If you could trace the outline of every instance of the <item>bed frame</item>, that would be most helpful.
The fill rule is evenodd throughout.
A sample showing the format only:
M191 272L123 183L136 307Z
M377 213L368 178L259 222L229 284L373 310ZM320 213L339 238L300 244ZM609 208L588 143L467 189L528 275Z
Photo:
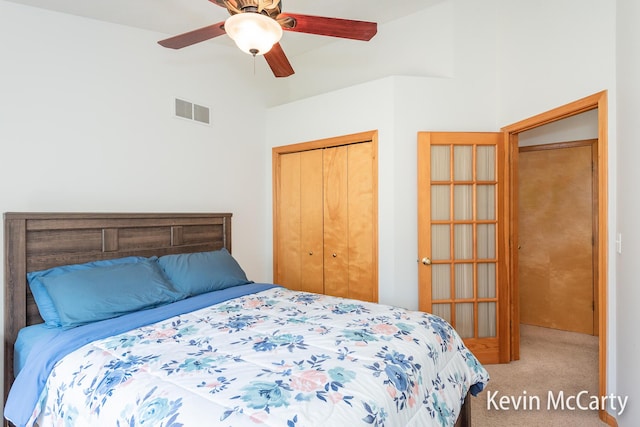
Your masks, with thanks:
M4 344L4 395L5 401L14 379L13 364L13 346L19 330L26 326L43 322L26 280L27 272L43 270L56 266L130 256L150 256L216 250L224 247L231 252L231 213L4 213L4 224L5 259L4 268L5 279ZM467 396L456 426L471 426L469 397Z
M4 322L4 395L5 401L14 378L13 365L13 346L19 330L23 327L42 322L26 280L26 273L50 268L56 266L129 256L150 256L214 250L225 248L231 252L231 213L8 213L4 213L4 224L5 259L4 268L5 281Z

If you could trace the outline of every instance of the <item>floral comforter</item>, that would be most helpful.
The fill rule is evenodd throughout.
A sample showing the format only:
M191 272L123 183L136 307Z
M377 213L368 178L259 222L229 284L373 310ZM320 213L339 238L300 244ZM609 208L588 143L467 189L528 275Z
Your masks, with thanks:
M262 424L270 426L450 426L454 424L465 396L470 389L474 394L481 390L490 377L447 322L433 315L387 306L289 290L277 287L230 300L87 344L68 355L55 365L28 424L82 426L253 426Z

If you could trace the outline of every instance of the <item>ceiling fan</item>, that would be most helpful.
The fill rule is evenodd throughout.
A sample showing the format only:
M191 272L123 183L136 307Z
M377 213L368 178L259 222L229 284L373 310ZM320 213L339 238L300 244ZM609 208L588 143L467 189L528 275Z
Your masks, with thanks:
M275 77L286 77L295 73L279 42L284 30L289 31L365 41L369 41L377 32L377 23L371 22L289 13L282 13L282 2L278 0L208 0L217 5L226 8L231 16L227 20L157 42L167 48L179 49L226 34L234 40L240 49L254 56L263 54Z

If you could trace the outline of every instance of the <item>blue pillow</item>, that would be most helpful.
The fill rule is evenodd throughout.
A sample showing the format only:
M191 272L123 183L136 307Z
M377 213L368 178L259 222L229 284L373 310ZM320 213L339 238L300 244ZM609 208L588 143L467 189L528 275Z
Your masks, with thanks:
M41 279L54 304L60 318L62 328L69 328L119 316L132 312L146 309L173 302L185 297L185 294L176 289L166 280L154 257L144 261L132 263L124 263L74 271L52 277L45 277Z
M216 251L192 253L162 256L157 260L164 272L177 289L190 296L250 283L245 273L237 262L225 248Z
M128 257L90 262L82 264L77 264L54 267L50 269L27 273L27 279L32 293L40 314L42 318L47 326L56 328L61 326L61 321L53 302L42 281L44 277L53 277L74 271L90 269L98 267L128 263L142 262L148 259L144 257L133 256Z

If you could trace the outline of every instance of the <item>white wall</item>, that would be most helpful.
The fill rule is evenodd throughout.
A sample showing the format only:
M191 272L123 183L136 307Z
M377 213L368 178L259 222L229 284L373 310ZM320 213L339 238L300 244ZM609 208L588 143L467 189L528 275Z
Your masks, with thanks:
M0 1L0 57L2 61L0 84L0 147L3 165L0 171L0 211L222 211L234 213L233 251L253 280L266 280L266 263L262 247L253 243L264 238L265 228L251 219L263 208L267 195L257 183L266 172L263 160L266 155L263 133L265 124L264 101L254 95L253 88L234 75L238 69L226 65L227 49L210 46L199 49L176 51L160 47L156 43L163 35ZM172 117L173 97L179 97L212 107L212 127Z
M622 253L611 258L612 269L617 265L617 312L618 338L617 357L618 381L618 394L629 396L629 408L618 420L620 426L636 426L640 417L640 393L638 386L640 379L640 366L637 361L640 350L640 341L637 328L640 323L640 289L638 275L638 259L640 259L640 228L637 223L640 216L640 193L636 185L640 180L640 169L637 164L640 157L640 128L637 121L640 116L640 58L638 54L640 50L640 3L636 0L618 0L617 23L617 98L618 102L617 125L618 159L617 168L613 169L612 174L617 170L618 184L618 231L622 236Z
M598 110L594 109L583 113L525 131L518 134L518 143L519 147L566 142L598 138Z
M269 109L267 116L267 144L269 148L337 136L378 129L379 147L379 225L380 259L392 257L394 252L393 230L381 225L393 222L393 206L386 202L392 198L394 189L393 166L392 161L394 154L393 146L389 142L393 140L394 118L393 78L387 78L365 84L354 86L331 94L318 96ZM393 275L388 269L386 263L381 263L379 271L380 281L385 281ZM272 204L269 200L264 222L266 227L272 228ZM272 233L266 240L265 250L272 262ZM272 195L272 181L270 176L264 183L264 191ZM271 157L264 158L265 167L271 168ZM270 273L273 278L272 268Z
M533 2L522 0L499 0L500 6L497 10L496 23L499 27L500 34L498 45L499 53L499 121L504 125L509 124L601 91L609 89L611 98L615 93L615 3L607 0L546 0Z
M416 133L425 130L490 131L605 89L609 91L609 218L609 392L632 395L629 410L621 419L624 426L639 418L636 357L638 344L633 327L640 321L634 304L640 300L633 266L639 254L640 235L634 224L640 207L640 200L632 186L640 179L636 164L639 134L634 122L640 111L638 41L639 6L636 0L618 0L618 77L621 87L616 91L615 3L608 0L546 0L539 2L520 0L444 0L427 10L380 27L378 49L342 45L292 59L297 74L290 82L261 75L253 76L251 64L233 50L207 43L177 52L154 45L163 35L34 9L0 0L0 141L0 211L230 211L234 213L234 253L252 279L269 281L272 277L271 202L271 147L371 130L379 129L379 175L380 301L413 308L417 307ZM214 125L207 128L170 117L170 101L175 95L212 107ZM623 233L623 255L615 255L614 231ZM332 61L347 61L344 71L329 67ZM284 99L294 102L265 109ZM398 74L394 77L383 77L382 71ZM620 201L616 188L620 181Z
M452 27L445 23L450 21L452 6L451 1L441 0L430 0L434 5L420 12L383 24L379 24L377 34L368 42L349 40L332 39L331 43L290 59L292 65L297 73L277 84L287 88L282 91L281 103L302 99L352 86L361 82L376 80L391 75L425 76L438 77L450 76L453 71L453 36Z
M537 2L500 0L499 19L500 28L499 59L499 90L500 96L498 120L503 125L507 125L604 90L608 90L609 111L608 194L609 233L607 237L609 266L608 277L608 320L607 391L616 392L616 363L617 329L615 247L617 181L616 170L617 145L616 134L616 10L614 2L598 0L570 0Z
M382 129L379 140L380 188L379 200L380 266L380 302L417 308L416 167L416 132L423 130L471 131L497 131L502 127L603 90L609 90L609 231L609 259L614 260L614 236L616 228L616 167L617 147L616 143L615 4L600 0L571 0L536 2L501 0L479 2L471 0L451 0L416 15L429 15L433 33L452 35L451 53L437 56L433 60L453 61L451 71L444 77L396 77L327 93L269 109L268 114L267 143L269 147L340 135L372 128ZM617 376L616 283L615 264L611 264L608 273L609 290L608 309L608 390L615 393ZM275 123L276 117L287 117L287 123ZM378 96L381 83L385 83L384 97ZM358 100L364 93L372 97L372 101ZM395 42L400 47L404 40L397 34ZM346 111L359 111L357 116Z
M548 7L561 16L549 19L549 10L526 2L495 0L480 3L470 0L450 0L405 19L412 20L429 19L432 33L452 36L451 51L431 58L433 68L445 69L452 64L448 77L394 77L386 88L391 94L380 97L380 80L311 97L268 109L267 147L295 143L375 128L382 130L379 141L380 187L380 301L417 308L416 167L416 135L418 131L497 131L500 127L613 86L615 66L608 60L614 44L614 8L598 0L591 0L587 8L582 0L555 2ZM585 46L604 57L604 63L597 67L588 66L593 57L561 53L588 51ZM395 32L395 40L386 40L386 44L402 46L404 34ZM600 33L586 31L595 26L605 29ZM562 35L566 32L573 35L567 38ZM380 33L385 33L385 26L381 26Z
M417 132L424 130L496 130L495 115L495 50L495 27L483 19L485 14L492 15L490 10L470 4L469 15L459 14L455 2L445 2L406 19L428 21L431 33L450 38L447 51L430 58L422 57L434 68L446 69L456 63L445 78L400 76L386 78L304 99L268 109L267 147L278 146L375 129L379 129L379 302L417 309L417 151ZM401 46L407 33L389 31L385 43ZM265 188L271 192L271 179ZM386 26L382 25L379 32L384 34ZM272 224L269 216L266 224Z
M268 195L259 183L267 172L263 161L267 154L264 144L265 102L231 72L236 67L219 66L211 60L225 61L226 51L210 52L205 49L180 52L164 49L156 44L164 35L123 27L0 1L0 119L0 211L192 212L215 211L233 213L233 252L252 280L267 281L267 262L261 242L266 238L267 229L254 218L263 211ZM212 107L213 126L205 126L172 117L172 99L177 96Z

